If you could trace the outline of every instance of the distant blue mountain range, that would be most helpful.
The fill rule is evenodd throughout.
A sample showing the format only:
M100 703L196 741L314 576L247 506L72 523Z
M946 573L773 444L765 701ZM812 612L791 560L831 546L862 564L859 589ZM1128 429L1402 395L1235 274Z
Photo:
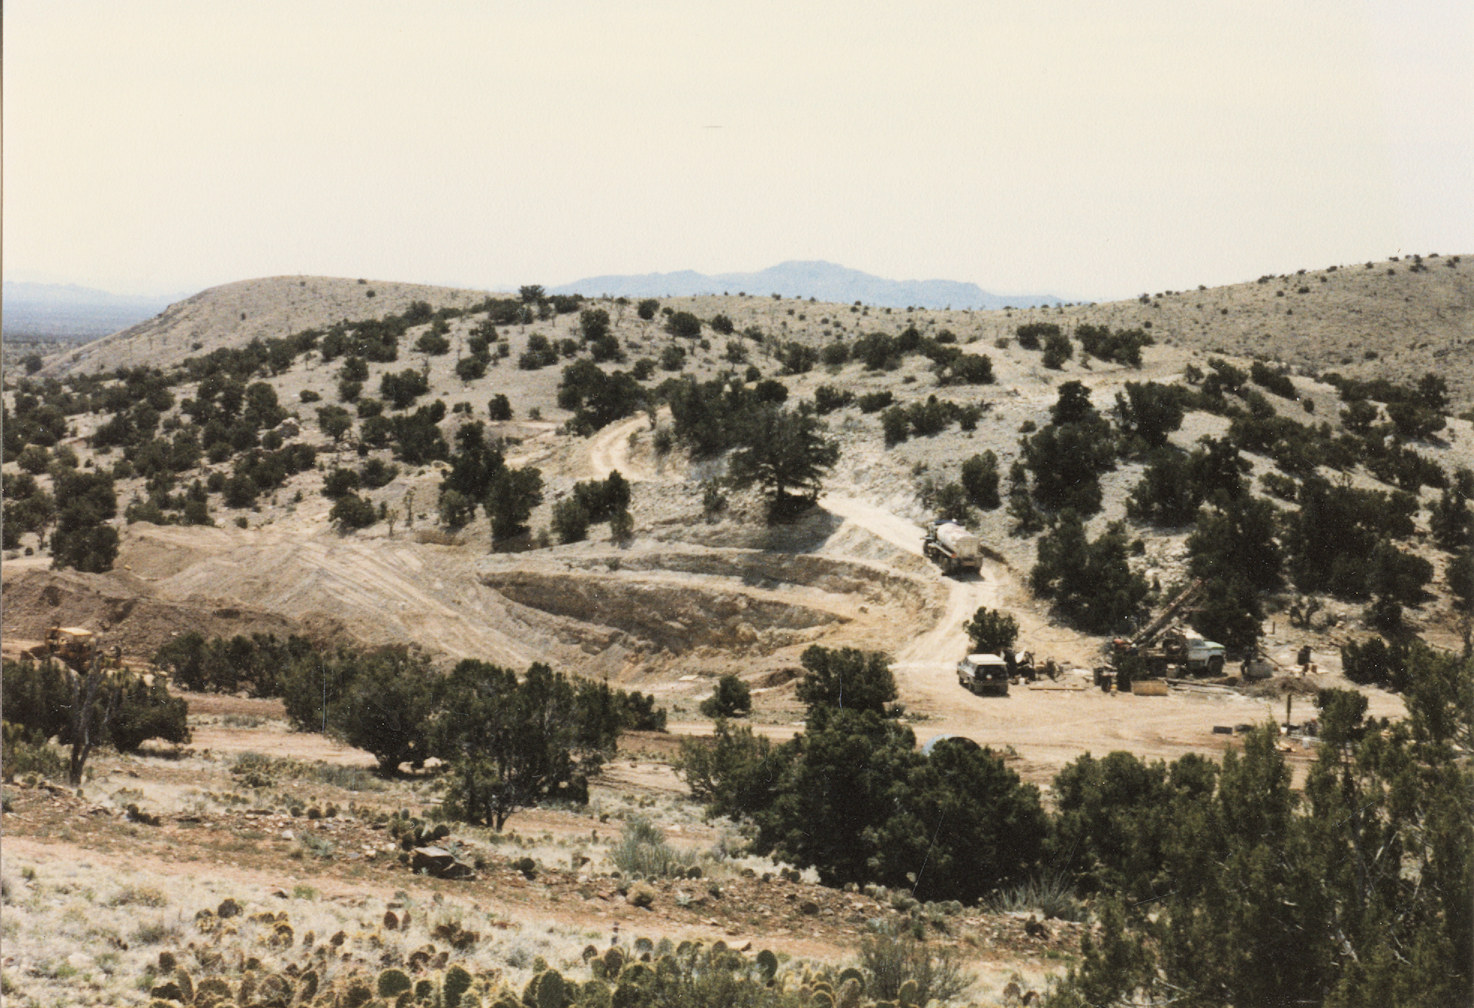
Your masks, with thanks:
M145 320L159 313L177 298L122 295L75 285L4 281L0 311L5 336L84 341L112 333Z
M706 275L692 271L635 275L611 275L586 278L550 289L550 293L637 297L684 296L745 292L751 295L777 295L840 303L860 302L867 305L904 308L910 306L933 309L989 309L1060 304L1062 299L1051 295L995 295L971 283L942 280L890 280L824 261L788 261L758 272Z

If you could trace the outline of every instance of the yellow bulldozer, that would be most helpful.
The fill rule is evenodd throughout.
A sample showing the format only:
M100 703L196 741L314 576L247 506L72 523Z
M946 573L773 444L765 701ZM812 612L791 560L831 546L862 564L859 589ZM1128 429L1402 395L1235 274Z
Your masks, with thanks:
M84 628L74 627L52 626L46 632L43 642L28 650L26 654L39 661L51 659L57 660L80 672L86 672L99 654L100 644L93 632ZM101 667L108 669L120 669L124 667L120 648L115 646L106 653L101 654Z

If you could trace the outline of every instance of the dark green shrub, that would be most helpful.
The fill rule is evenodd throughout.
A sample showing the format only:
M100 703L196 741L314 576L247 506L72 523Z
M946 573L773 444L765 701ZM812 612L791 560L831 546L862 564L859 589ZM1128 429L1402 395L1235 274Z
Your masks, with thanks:
M710 815L751 816L768 807L772 803L782 764L768 739L755 734L747 725L732 726L724 719L718 719L711 739L683 737L675 764L676 772L687 784L696 800L703 803Z
M558 389L558 405L575 413L569 425L577 433L588 434L637 411L645 405L645 391L631 374L622 371L606 372L590 361L581 360L564 368Z
M367 527L377 522L377 510L370 500L350 492L339 497L329 512L329 518L342 529L349 530Z
M1016 329L1016 336L1019 344L1023 349L1035 350L1039 349L1042 342L1052 337L1058 337L1061 333L1060 327L1053 323L1036 323L1020 324Z
M1058 516L1053 526L1039 540L1037 561L1030 575L1030 586L1036 594L1053 600L1061 614L1074 625L1093 633L1112 633L1124 629L1141 613L1149 588L1144 579L1129 568L1129 538L1123 526L1114 522L1095 540L1087 540L1083 523L1073 511L1066 510Z
M453 370L459 380L469 383L485 376L487 369L487 358L474 355L457 359Z
M553 507L551 522L552 529L559 542L566 544L586 539L590 516L578 499L570 497L556 503Z
M361 484L361 478L358 472L340 467L329 471L324 478L323 495L334 500L338 499L349 493L358 490Z
M518 368L524 370L535 370L557 363L559 356L557 351L545 335L538 333L529 334L526 350L518 357Z
M1045 342L1041 361L1046 368L1058 370L1073 356L1073 348L1069 338L1062 333L1057 332L1048 336Z
M888 658L880 652L863 652L854 648L830 649L815 645L804 651L800 660L806 672L797 685L797 698L808 707L811 722L828 709L842 709L883 713L898 694Z
M820 415L824 415L849 405L854 399L853 393L847 389L842 390L828 385L822 385L815 389L814 396L815 411Z
M991 450L987 450L980 454L975 454L964 461L961 468L960 481L968 499L972 504L984 510L991 510L1000 507L999 486L999 477L996 453Z
M991 384L994 378L990 357L982 354L960 354L945 368L940 377L940 383L944 385L955 384Z
M1018 622L1012 615L985 607L980 607L962 627L970 638L972 652L995 654L1003 654L1013 650L1019 631Z
M431 331L427 331L418 338L415 344L415 350L430 356L438 356L447 353L450 349L450 342L444 335Z
M679 311L671 314L666 321L665 328L668 333L679 338L694 339L699 336L703 325L702 321L692 313L684 311Z
M1294 400L1298 398L1298 394L1293 383L1283 371L1273 370L1263 362L1257 360L1251 363L1250 376L1252 381L1276 395L1285 399Z
M1147 449L1165 447L1170 433L1180 428L1185 415L1184 398L1174 387L1151 382L1145 383L1126 382L1123 393L1116 393L1115 409L1118 425L1124 437L1134 440Z
M750 687L734 674L726 674L719 678L712 696L702 701L699 708L704 716L715 718L725 718L740 717L750 713L752 706Z

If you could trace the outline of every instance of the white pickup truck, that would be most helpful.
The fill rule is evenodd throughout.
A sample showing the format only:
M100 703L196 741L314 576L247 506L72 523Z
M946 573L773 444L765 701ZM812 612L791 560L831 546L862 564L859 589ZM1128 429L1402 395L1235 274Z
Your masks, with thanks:
M969 655L957 664L956 668L960 685L974 693L994 692L1005 697L1008 693L1009 681L1010 676L1008 666L1004 658L999 655L978 653Z
M1226 658L1226 650L1224 645L1190 634L1183 634L1181 642L1181 661L1190 671L1206 673L1215 676L1222 674Z

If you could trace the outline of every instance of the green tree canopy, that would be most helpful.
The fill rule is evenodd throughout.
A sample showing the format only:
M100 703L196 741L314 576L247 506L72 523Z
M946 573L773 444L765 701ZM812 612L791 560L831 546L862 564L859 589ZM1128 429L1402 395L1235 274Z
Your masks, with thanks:
M447 810L464 821L485 823L500 831L510 814L543 798L562 794L581 799L586 793L586 779L612 750L618 731L617 717L591 717L592 710L579 704L579 694L571 680L540 663L532 665L522 678L502 667L469 659L459 662L439 686L435 705L438 713L430 731L434 752L451 765L451 785L446 798Z
M750 417L739 448L733 453L729 465L730 478L736 487L758 485L768 497L770 516L780 517L812 505L819 495L823 475L831 469L839 458L839 447L823 434L824 426L814 415L802 410L787 411L771 405L754 410Z

